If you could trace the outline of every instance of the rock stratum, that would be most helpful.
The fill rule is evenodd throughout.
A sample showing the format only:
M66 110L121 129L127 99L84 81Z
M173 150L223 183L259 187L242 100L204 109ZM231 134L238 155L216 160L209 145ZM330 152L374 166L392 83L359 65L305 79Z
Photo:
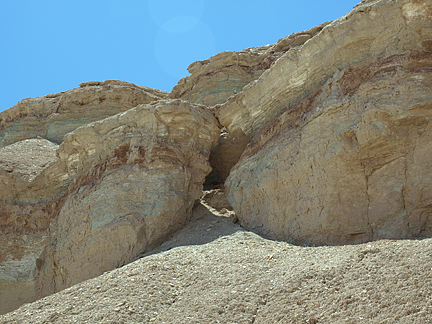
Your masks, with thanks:
M23 304L59 292L1 318L0 321L25 322L28 313L44 321L60 322L85 321L123 321L188 322L266 322L284 321L313 323L328 322L386 321L390 317L402 323L423 323L431 321L427 298L432 292L428 272L432 267L429 253L432 233L432 128L432 1L382 0L363 1L343 17L281 39L276 44L234 52L224 52L189 66L190 74L168 93L119 81L88 82L60 94L24 100L0 115L0 313L9 312ZM92 293L99 304L96 308L77 297L83 289ZM64 310L57 304L70 295L81 302L70 302ZM103 297L117 304L110 310ZM149 286L148 279L165 277ZM416 256L421 262L416 264L409 256ZM36 311L31 307L44 307L46 311ZM160 252L176 247L172 253ZM385 303L384 295L394 301ZM188 312L180 311L195 304Z
M241 92L246 85L257 79L279 58L285 53L292 49L301 47L305 42L317 35L329 22L314 27L309 30L294 33L281 39L275 44L265 46L249 48L241 51L228 51L222 52L204 61L199 61L191 64L188 69L191 75L181 79L168 96L171 98L177 98L209 106L225 102L231 96Z

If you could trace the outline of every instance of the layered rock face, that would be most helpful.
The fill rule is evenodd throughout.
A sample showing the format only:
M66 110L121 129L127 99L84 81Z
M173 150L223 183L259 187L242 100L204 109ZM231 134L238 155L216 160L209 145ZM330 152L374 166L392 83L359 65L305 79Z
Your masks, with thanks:
M201 196L203 181L211 169L208 160L211 147L216 144L219 133L219 126L213 115L203 107L178 100L161 100L152 104L138 106L126 112L83 126L66 135L57 153L58 159L50 164L32 180L15 179L13 174L4 174L14 186L8 194L2 195L1 227L7 248L2 253L2 271L0 284L5 295L0 297L7 300L7 291L13 289L18 297L11 303L10 308L60 290L131 261L136 255L157 244L186 223L195 200ZM29 297L23 301L19 299L24 294ZM17 241L23 242L18 247Z
M134 107L140 104L145 104L167 97L166 92L136 85L128 82L111 80L100 82L92 81L80 84L80 87L67 91L42 97L25 99L9 109L0 113L0 148L24 139L29 139L40 136L58 144L62 141L64 135L85 124L111 116Z
M169 95L170 98L179 98L193 102L210 106L225 102L229 97L241 92L246 85L257 79L278 59L290 49L298 48L322 30L329 23L325 22L308 30L294 33L281 39L275 44L260 47L250 48L240 51L226 51L218 54L205 61L199 61L190 65L188 69L191 75L180 80ZM208 180L208 185L222 184L237 161L250 139L237 135L232 135L224 131L219 139L218 146L213 149L210 159L213 171Z
M299 244L349 244L384 238L412 238L432 235L432 92L432 1L365 0L342 18L281 39L277 44L235 52L225 52L188 67L192 75L180 81L166 100L167 93L119 81L89 82L67 92L23 101L0 115L0 312L7 312L22 304L53 293L127 263L139 254L159 244L188 221L193 204L200 196L202 203L219 214L238 218L243 226L270 237ZM204 181L213 166L214 174L206 180L211 189L227 177L226 191L214 190L202 195Z
M53 227L52 243L43 254L43 266L40 271L38 281L39 294L44 295L60 290L124 264L149 247L159 244L166 237L183 226L188 219L194 202L200 197L205 176L211 171L208 161L210 149L216 142L219 131L216 120L210 112L201 107L178 101L160 101L152 105L141 105L122 114L85 126L66 136L59 154L60 158L67 157L69 173L78 179L65 200Z
M181 79L169 95L170 98L178 98L196 103L204 104L210 106L224 102L231 96L242 91L244 86L256 79L276 61L280 57L290 49L298 47L302 45L323 29L329 23L324 23L309 30L295 33L281 39L275 44L259 47L250 48L240 51L228 51L222 52L205 61L198 61L190 65L188 69L191 75Z
M244 226L273 237L298 243L319 244L355 243L382 238L402 238L431 235L432 198L432 152L431 148L432 84L432 7L431 1L387 1L383 0L357 6L352 12L330 24L300 48L290 51L282 57L254 83L219 108L218 115L220 121L231 133L252 138L252 143L248 147L227 180L228 196L238 217Z

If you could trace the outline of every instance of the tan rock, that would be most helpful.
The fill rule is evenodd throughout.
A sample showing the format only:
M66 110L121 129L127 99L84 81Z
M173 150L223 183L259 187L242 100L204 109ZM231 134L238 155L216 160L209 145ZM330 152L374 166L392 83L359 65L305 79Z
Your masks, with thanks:
M227 217L236 217L232 207L229 202L226 194L224 190L220 189L214 189L208 190L203 191L203 194L199 202L215 215Z
M242 94L220 107L219 119L233 134L240 133L254 138L227 179L228 197L243 225L269 236L298 243L319 244L357 243L382 238L402 238L432 235L432 179L430 174L432 157L430 120L432 116L432 47L432 2L388 1L382 0L355 7L353 11L324 28L322 32L299 49L289 52L275 63L256 83L247 87Z
M326 22L307 30L294 33L281 39L275 44L259 47L250 48L240 51L227 51L217 54L209 59L191 64L187 70L192 74L180 80L169 95L170 98L179 98L196 103L212 106L224 102L231 96L241 92L246 85L260 77L276 60L289 50L300 47L330 23ZM246 145L250 142L250 138L236 134L232 136L227 132L223 132L219 140L218 146L213 149L210 160L213 170L208 180L210 186L223 184L231 169L238 160Z
M319 33L302 46L290 50L274 63L271 69L265 71L258 80L249 84L243 91L222 104L215 107L216 116L232 137L239 138L245 136L251 138L255 135L282 112L289 109L303 99L311 95L336 73L355 63L372 60L378 57L388 57L401 54L404 50L421 51L431 51L428 26L430 11L429 1L421 1L414 4L406 0L401 2L393 3L382 0L356 6L351 12L329 24ZM421 31L417 32L418 27Z
M14 106L0 113L0 148L25 139L35 138L39 136L60 144L64 135L85 124L108 117L142 104L148 103L167 97L167 92L136 85L128 82L113 80L108 80L102 82L92 81L80 84L80 87L67 91L42 97L24 99Z
M180 80L169 95L170 98L179 98L196 103L204 104L210 106L224 102L231 96L242 91L244 86L256 79L266 70L282 55L291 48L299 47L323 29L329 23L324 23L309 30L294 33L281 39L275 44L265 46L249 48L241 51L225 51L217 54L207 60L192 63L187 70L192 74Z
M161 100L155 103L138 106L123 113L83 126L66 135L57 152L58 159L47 166L30 182L13 174L2 174L1 191L0 227L4 249L0 250L0 284L1 300L7 299L7 290L13 288L17 295L15 300L9 300L6 311L21 304L60 290L129 262L138 254L159 243L186 223L195 200L201 196L203 181L211 169L208 160L211 147L215 145L219 134L218 123L212 114L202 106L195 105L179 100ZM22 285L15 284L24 272L25 278Z

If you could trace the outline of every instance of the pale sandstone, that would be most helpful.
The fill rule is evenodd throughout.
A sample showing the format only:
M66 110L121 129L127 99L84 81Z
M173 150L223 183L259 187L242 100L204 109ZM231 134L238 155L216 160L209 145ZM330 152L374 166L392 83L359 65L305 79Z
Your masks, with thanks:
M404 238L428 236L432 235L432 180L430 172L432 165L432 133L430 121L432 116L432 1L415 2L403 1L376 1L370 4L356 7L353 11L331 24L297 51L285 55L254 84L250 86L237 98L221 108L218 119L230 130L254 137L227 180L228 196L242 225L272 237L302 244L334 244L355 243L384 238Z
M138 254L159 243L187 222L193 204L201 195L203 181L211 169L208 160L211 147L215 145L219 134L218 123L212 114L202 106L195 105L179 100L161 100L156 103L138 106L123 113L83 126L66 135L57 152L58 159L47 166L30 182L13 174L2 174L0 225L3 233L2 240L5 246L0 255L0 282L1 300L8 300L2 312L15 308L21 304L60 290L129 262ZM15 300L6 292L12 288L17 295Z
M221 123L234 138L244 136L251 138L255 135L282 112L291 108L304 98L308 97L312 94L336 73L346 68L351 64L399 55L408 51L430 52L431 48L430 24L430 0L413 3L407 0L394 2L390 0L382 0L358 6L349 13L326 26L321 32L301 46L290 50L279 59L255 81L247 85L242 92L230 98L227 102L215 107L215 113Z
M19 203L19 199L7 202L3 201L10 193L17 192L24 187L29 186L32 181L49 165L57 160L56 151L59 146L44 139L28 139L0 148L0 269L0 313L12 310L24 303L31 302L36 299L35 290L34 272L37 261L45 246L49 243L48 234L50 204L33 204ZM13 193L11 197L17 197Z
M384 237L394 238L431 236L431 228L431 132L431 1L372 1L366 0L347 15L327 26L319 33L284 55L240 94L214 109L227 131L221 133L232 147L219 153L213 164L234 165L247 143L252 142L228 179L229 197L243 225L270 236L298 243L320 244L353 243ZM7 249L0 250L0 304L7 310L129 262L137 254L156 245L186 222L194 199L200 196L205 174L209 172L208 155L218 136L218 123L205 109L179 101L162 101L80 128L66 137L58 152L58 159L47 165L38 163L36 172L10 172L9 161L0 173L0 244ZM112 321L161 319L182 322L195 317L200 322L219 320L274 322L276 313L280 320L317 322L355 321L366 316L370 322L389 319L422 322L428 315L430 287L424 284L431 266L426 252L430 240L402 242L407 248L402 255L396 242L382 241L370 245L311 248L294 247L284 242L270 244L253 234L227 236L241 229L233 228L226 232L216 231L220 220L212 220L187 230L180 245L203 244L215 239L214 244L177 250L158 256L145 267L133 268L124 281L112 281L123 269L103 277L83 295L85 284L23 308L14 315L4 317L5 321L40 320L27 315L36 313L48 321L102 320L108 318ZM200 200L214 209L217 215L232 216L222 192L211 192ZM197 95L186 99L225 101L233 88L215 93L197 88ZM29 115L18 108L11 117L0 122L9 127L14 117L20 126L20 114ZM129 279L137 271L142 274L143 286ZM149 301L162 292L162 296L151 306ZM212 303L217 295L222 296L215 308ZM117 301L131 296L133 302ZM229 62L229 54L218 57ZM89 88L100 85L87 82Z
M166 92L133 84L128 82L113 80L100 81L92 81L80 84L80 87L60 93L48 95L41 97L24 99L14 106L0 113L0 148L24 139L35 138L39 136L58 144L60 144L64 135L85 124L111 116L139 105L152 102L167 97Z
M217 54L207 60L194 62L187 68L191 75L180 80L169 95L170 98L178 98L196 103L212 106L216 104L224 102L231 96L242 91L244 86L256 79L276 61L280 57L289 50L300 46L320 32L329 22L325 22L308 30L294 33L281 39L275 44L265 46L249 48L239 51L225 51Z
M330 22L326 22L307 30L294 33L281 39L277 43L265 46L250 48L240 51L227 51L219 53L207 60L196 62L190 65L188 69L191 75L180 80L169 95L170 98L177 98L211 106L225 102L231 96L241 92L246 85L260 77L278 59L285 53L291 49L298 48L321 31ZM250 139L237 134L233 136L226 132L222 132L218 145L214 148L210 157L210 162L213 169L207 182L211 186L218 184L222 184L237 161Z

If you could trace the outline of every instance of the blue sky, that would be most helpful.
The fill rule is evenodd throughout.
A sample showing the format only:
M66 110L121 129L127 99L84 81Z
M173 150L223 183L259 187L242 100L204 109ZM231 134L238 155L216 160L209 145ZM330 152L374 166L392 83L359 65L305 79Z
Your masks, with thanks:
M333 20L350 11L361 0L301 0L232 1L188 0L177 1L169 0L85 0L51 0L0 0L0 111L11 107L23 98L41 96L74 88L82 82L93 80L117 79L167 91L171 91L181 77L188 75L187 66L195 61L205 59L224 50L235 50L275 43L279 39L297 31L308 29L325 21Z

